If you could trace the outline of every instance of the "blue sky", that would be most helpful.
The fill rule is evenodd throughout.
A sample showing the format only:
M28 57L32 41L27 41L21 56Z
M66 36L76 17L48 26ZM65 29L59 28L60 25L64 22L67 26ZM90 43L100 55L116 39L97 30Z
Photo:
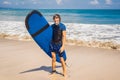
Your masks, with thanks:
M57 9L55 8L60 9L72 9L70 8L75 9L120 9L120 0L0 0L0 7L9 8L30 8L45 9L43 8L48 9Z

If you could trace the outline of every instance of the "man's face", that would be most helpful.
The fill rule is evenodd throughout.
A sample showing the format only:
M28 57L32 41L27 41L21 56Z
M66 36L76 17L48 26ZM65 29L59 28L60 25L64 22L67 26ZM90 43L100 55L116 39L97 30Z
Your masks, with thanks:
M60 22L60 20L58 16L57 15L54 19L55 24L58 25Z

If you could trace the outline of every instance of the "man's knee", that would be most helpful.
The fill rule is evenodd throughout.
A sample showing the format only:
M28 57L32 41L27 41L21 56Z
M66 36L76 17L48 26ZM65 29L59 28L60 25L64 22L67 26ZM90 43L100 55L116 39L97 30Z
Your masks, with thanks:
M63 62L64 62L64 61L63 57L60 57L60 61Z
M52 57L52 61L55 62L56 60L55 56L53 59Z
M56 61L56 57L55 53L52 53L52 61L56 62L54 61Z

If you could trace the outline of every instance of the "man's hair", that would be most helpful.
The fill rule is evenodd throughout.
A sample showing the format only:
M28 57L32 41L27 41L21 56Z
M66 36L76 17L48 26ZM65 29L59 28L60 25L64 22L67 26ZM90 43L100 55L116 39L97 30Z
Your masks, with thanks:
M61 22L61 18L59 14L55 14L54 16L53 14L53 20L56 18L54 17L58 17Z

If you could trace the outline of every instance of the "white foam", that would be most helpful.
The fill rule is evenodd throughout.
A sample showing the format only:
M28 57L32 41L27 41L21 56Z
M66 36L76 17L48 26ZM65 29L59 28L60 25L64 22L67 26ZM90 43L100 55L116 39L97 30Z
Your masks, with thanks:
M71 23L65 23L65 24L67 28L67 39L75 40L90 41L95 41L108 42L110 41L115 43L120 44L120 25L116 24L109 25L108 23L108 25L106 24L102 25L104 24L87 24ZM22 22L18 21L0 21L0 34L4 33L3 34L11 35L15 36L13 35L17 35L19 38L20 39L24 38L24 36L30 36L27 31L25 27L25 26L24 22L20 21ZM52 22L49 23L52 24Z
M104 42L111 41L115 43L119 43L120 45L120 25L114 24L116 25L108 25L104 24L106 25L100 24L85 24L71 23L66 23L67 29L67 37L71 39L77 40L90 41L100 41Z
M13 34L13 35L17 34L22 35L20 34L26 33L27 30L26 30L24 22L10 21L0 21L0 32L4 33Z

